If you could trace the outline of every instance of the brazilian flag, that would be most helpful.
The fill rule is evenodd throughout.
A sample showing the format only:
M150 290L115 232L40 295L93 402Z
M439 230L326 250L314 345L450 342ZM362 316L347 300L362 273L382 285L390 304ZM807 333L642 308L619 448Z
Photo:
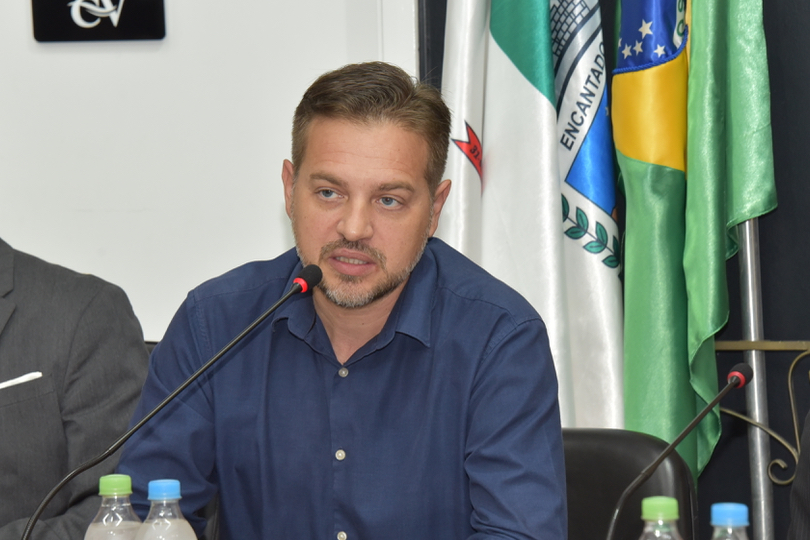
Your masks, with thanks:
M702 0L691 5L684 0L626 0L621 3L620 29L613 83L612 117L615 143L626 204L625 261L624 392L626 429L650 433L670 442L718 392L713 338L728 319L728 293L724 261L736 252L735 225L773 210L776 206L770 119L770 97L761 0ZM720 434L719 412L715 409L677 449L697 477L710 458Z

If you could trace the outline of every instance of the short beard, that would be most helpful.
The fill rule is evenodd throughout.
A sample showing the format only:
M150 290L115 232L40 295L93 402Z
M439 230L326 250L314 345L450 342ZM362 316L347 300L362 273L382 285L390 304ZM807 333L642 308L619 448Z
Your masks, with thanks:
M415 257L404 270L394 275L388 274L385 255L381 251L358 242L349 241L342 239L331 242L321 248L320 260L325 259L329 253L339 248L345 248L363 253L371 257L383 271L385 279L373 289L367 292L351 290L351 285L360 282L361 278L353 276L339 275L340 283L333 287L323 280L319 283L318 287L333 304L346 309L355 309L367 306L391 293L407 280L421 258L427 243L430 237L429 232L433 217L433 208L431 204L431 213L428 227L424 232L422 244ZM298 256L304 266L313 263L305 259L300 249L295 224L295 214L292 210L291 215L292 228Z
M345 275L338 275L341 283L334 287L322 280L318 286L329 300L337 306L349 309L354 309L366 306L390 294L407 280L421 258L428 239L426 235L417 254L407 267L397 274L388 274L385 255L379 250L366 246L359 242L353 242L343 239L331 242L323 247L321 251L321 259L325 259L333 250L344 248L360 252L372 258L384 272L385 279L370 291L352 291L352 284L361 283L361 278Z

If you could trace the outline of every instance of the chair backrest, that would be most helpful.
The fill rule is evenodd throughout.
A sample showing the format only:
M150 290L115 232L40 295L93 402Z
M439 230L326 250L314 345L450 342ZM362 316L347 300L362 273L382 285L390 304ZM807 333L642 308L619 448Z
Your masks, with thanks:
M567 487L569 540L605 540L614 508L624 490L668 445L659 438L640 433L621 429L563 428L563 434ZM659 467L655 473L629 498L619 516L615 531L615 540L635 540L641 536L643 525L641 518L641 500L645 497L659 495L675 497L678 501L680 514L679 530L684 540L696 540L698 535L697 522L697 500L691 472L677 452L673 452Z

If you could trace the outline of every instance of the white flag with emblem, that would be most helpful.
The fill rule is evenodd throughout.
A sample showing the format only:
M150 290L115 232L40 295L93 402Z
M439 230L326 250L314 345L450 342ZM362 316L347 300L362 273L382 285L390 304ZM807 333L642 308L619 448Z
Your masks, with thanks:
M546 322L560 385L560 403L564 426L622 427L622 319L618 230L614 218L615 193L605 85L606 77L598 0L552 1L551 6L525 0L492 3L485 0L448 0L442 92L453 114L452 140L445 176L454 182L437 234L525 296L533 304Z

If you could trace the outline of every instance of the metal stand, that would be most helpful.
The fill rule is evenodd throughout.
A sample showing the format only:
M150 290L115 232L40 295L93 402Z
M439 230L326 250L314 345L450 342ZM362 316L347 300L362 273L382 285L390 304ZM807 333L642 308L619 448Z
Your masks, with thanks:
M759 252L758 220L755 218L738 225L740 244L739 248L743 326L743 339L757 341L763 338ZM753 540L774 540L773 513L773 495L767 472L770 456L769 441L765 432L752 425L748 427L752 499L751 509ZM756 350L744 351L744 359L753 368L755 375L751 384L747 386L746 395L749 415L756 421L764 425L768 425L767 393L764 352Z

